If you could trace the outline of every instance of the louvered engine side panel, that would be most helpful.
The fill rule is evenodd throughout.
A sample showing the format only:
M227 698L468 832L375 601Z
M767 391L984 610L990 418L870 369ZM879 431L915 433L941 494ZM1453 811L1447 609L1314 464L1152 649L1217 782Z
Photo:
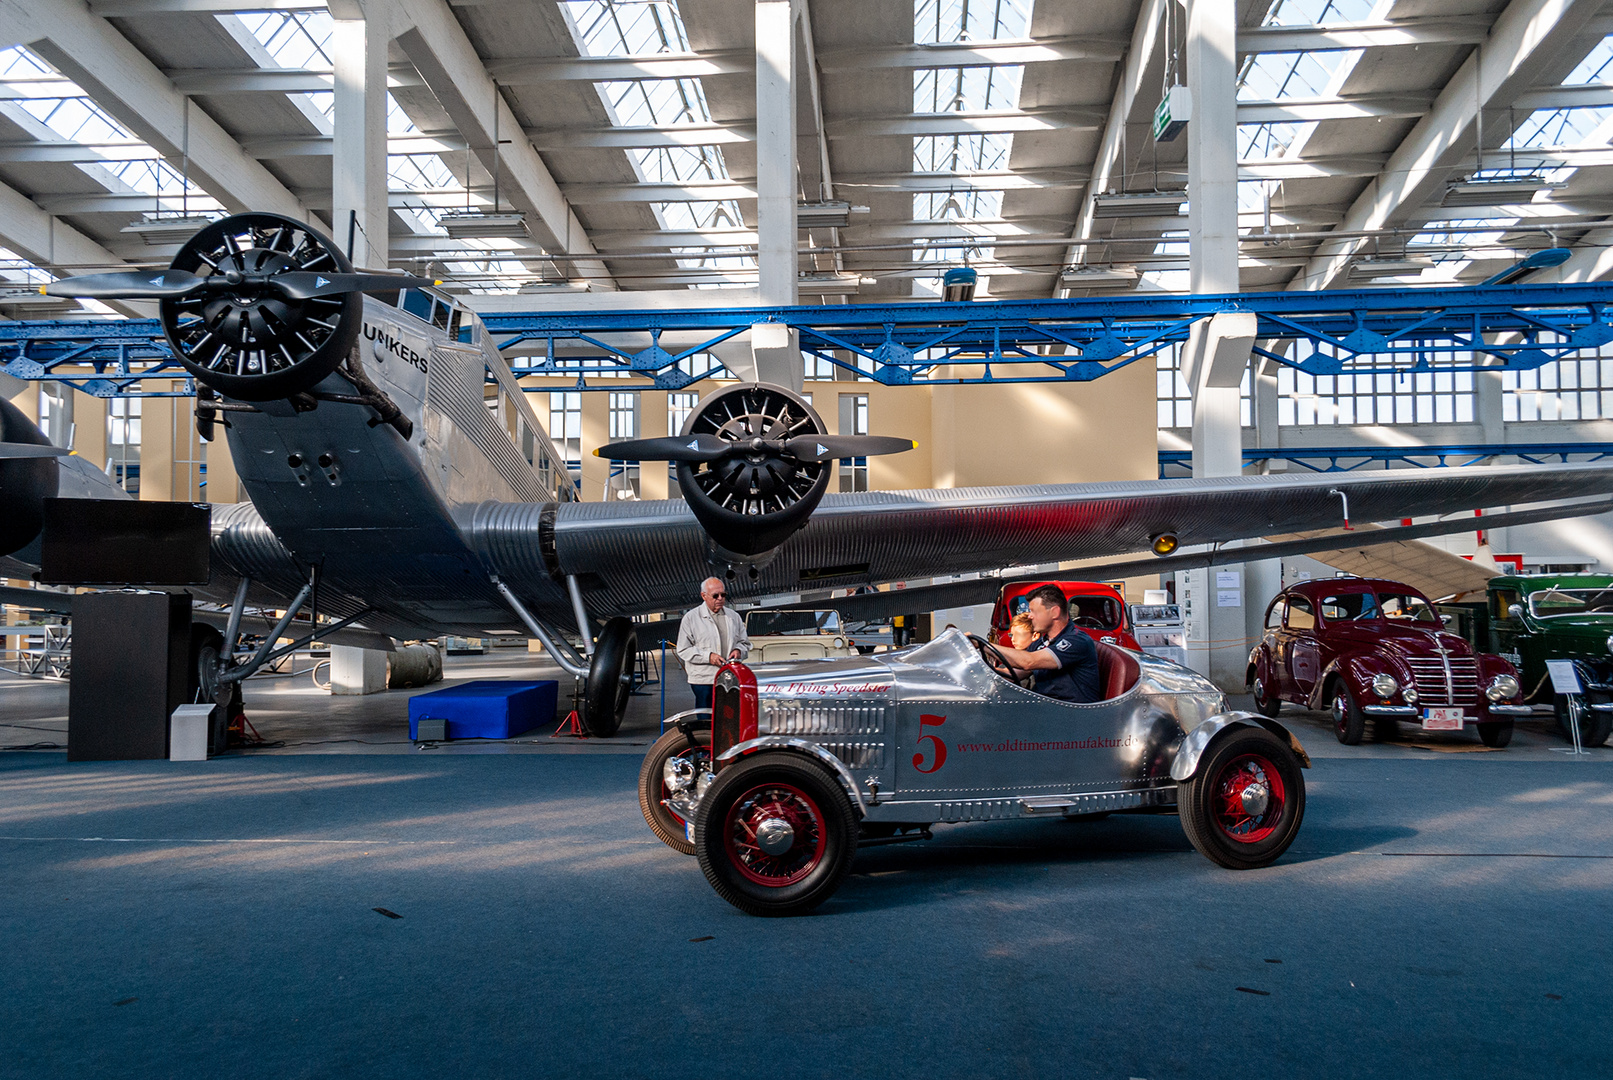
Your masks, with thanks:
M886 744L884 737L888 710L886 706L787 700L765 701L759 723L759 734L781 735L810 739L852 769L881 768L885 765Z

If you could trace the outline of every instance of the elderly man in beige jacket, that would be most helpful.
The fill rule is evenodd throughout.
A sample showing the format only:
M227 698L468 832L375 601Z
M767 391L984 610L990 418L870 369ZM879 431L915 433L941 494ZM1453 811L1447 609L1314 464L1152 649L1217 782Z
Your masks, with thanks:
M712 700L712 684L718 670L729 659L743 660L749 653L751 644L740 616L726 607L726 587L720 579L714 577L704 580L701 589L702 604L688 611L681 620L676 649L694 695L696 708L710 709Z

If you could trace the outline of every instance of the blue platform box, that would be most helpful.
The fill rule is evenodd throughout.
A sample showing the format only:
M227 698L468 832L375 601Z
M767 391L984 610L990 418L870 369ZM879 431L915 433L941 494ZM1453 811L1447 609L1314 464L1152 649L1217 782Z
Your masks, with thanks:
M557 707L558 683L552 680L531 681L480 680L415 696L409 700L410 738L417 739L421 719L446 719L448 739L482 738L499 739L514 737L547 722L553 722Z

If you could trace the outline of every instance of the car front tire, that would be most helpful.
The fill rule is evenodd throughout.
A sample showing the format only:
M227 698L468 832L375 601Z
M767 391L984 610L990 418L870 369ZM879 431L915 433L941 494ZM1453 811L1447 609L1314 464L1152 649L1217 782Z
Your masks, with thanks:
M1253 685L1253 700L1256 711L1269 718L1274 718L1280 713L1281 701L1270 688L1269 680L1257 676Z
M849 869L855 852L858 829L856 814L840 783L822 767L801 755L787 752L764 752L731 765L721 771L702 799L695 823L695 849L702 870L718 895L740 910L759 916L788 916L810 911L835 893Z
M1290 846L1302 822L1305 805L1305 790L1300 763L1289 746L1265 729L1237 727L1214 743L1192 776L1178 784L1178 807L1183 829L1193 846L1214 863L1232 869L1256 869L1273 863Z
M1603 746L1613 732L1613 713L1589 710L1589 700L1582 704L1580 723L1580 740L1583 748ZM1554 699L1554 709L1558 726L1565 740L1572 742L1572 734L1569 728L1570 721L1567 700L1564 695L1556 695Z
M669 795L665 782L665 766L673 757L693 757L696 762L696 774L710 765L711 729L706 727L694 731L696 746L692 748L683 732L675 728L662 735L647 753L639 773L639 798L642 814L654 834L669 847L685 855L695 855L695 846L687 837L686 822L664 804Z
M1505 721L1487 722L1477 724L1478 733L1484 746L1494 748L1504 748L1510 743L1514 730L1514 721Z
M1334 732L1339 742L1345 745L1354 746L1361 744L1365 730L1365 716L1357 706L1347 686L1341 678L1334 687L1331 708Z

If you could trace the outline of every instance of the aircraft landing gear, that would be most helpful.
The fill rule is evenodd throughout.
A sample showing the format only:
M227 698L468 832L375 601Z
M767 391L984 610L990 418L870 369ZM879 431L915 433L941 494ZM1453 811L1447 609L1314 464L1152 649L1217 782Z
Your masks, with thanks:
M633 667L638 651L636 630L631 620L624 617L615 617L608 622L596 642L590 666L584 699L583 724L590 735L596 737L610 737L617 731L624 716L632 689Z

